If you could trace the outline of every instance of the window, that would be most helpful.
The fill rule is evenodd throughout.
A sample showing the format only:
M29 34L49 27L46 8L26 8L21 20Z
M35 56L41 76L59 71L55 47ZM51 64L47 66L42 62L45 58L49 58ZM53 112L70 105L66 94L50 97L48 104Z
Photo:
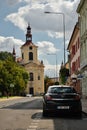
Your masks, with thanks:
M75 65L76 69L75 67L76 71L78 68L78 60L76 60L76 67Z
M33 60L33 53L31 52L29 52L29 60Z
M22 59L24 59L24 53L22 53Z
M73 62L72 65L72 70L74 73L75 69L75 62Z
M80 55L78 58L78 69L80 66Z
M64 87L60 86L62 87L54 87L48 88L48 92L51 93L76 93L75 89L71 87Z
M78 37L78 49L80 46L80 41Z
M77 41L75 46L77 47L75 49L77 53L78 47L78 43Z
M30 46L29 49L32 50L32 46Z
M72 48L72 54L75 55L75 45L73 45Z
M33 73L28 74L31 75L29 77L31 82L32 81L33 81L34 78Z
M40 80L40 76L38 76L38 80Z

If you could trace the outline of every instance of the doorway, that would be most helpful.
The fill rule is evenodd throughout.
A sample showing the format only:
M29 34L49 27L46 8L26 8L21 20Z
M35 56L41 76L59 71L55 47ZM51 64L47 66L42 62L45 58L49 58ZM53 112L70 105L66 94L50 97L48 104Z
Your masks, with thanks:
M34 90L32 86L30 89L29 87L30 91L29 90L30 94L34 95L32 94L34 94Z

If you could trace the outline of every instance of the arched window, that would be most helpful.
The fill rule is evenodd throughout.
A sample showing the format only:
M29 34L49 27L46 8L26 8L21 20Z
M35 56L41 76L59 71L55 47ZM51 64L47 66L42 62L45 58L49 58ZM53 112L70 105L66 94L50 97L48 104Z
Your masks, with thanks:
M33 53L31 52L29 52L29 60L33 60Z
M22 59L24 59L24 53L22 53Z
M30 81L33 81L34 79L33 73L30 73L29 75Z
M38 74L38 80L40 80L40 76Z

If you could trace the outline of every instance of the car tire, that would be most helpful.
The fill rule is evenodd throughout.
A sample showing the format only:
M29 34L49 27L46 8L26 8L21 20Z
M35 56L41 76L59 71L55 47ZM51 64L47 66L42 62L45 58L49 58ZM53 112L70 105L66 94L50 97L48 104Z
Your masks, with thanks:
M78 112L80 113L76 113L76 117L78 118L82 118L82 112Z
M43 110L43 115L44 117L48 116L48 115L47 111Z
M81 118L82 118L82 112L80 112L79 114L78 112L78 117Z

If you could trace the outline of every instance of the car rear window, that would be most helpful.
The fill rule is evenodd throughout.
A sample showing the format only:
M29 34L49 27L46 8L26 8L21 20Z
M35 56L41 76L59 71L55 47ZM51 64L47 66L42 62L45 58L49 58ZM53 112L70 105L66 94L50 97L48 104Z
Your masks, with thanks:
M76 93L75 89L71 87L52 87L48 89L48 93Z

